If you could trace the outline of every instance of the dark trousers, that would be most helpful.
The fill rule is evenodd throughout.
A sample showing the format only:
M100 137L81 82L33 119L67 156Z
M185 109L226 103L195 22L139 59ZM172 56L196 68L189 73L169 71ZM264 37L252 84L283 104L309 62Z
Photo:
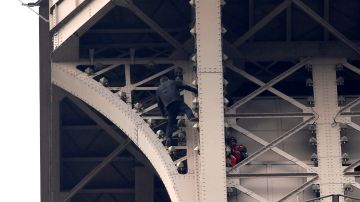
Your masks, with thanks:
M194 115L191 109L182 101L176 101L178 102L174 102L167 106L168 119L168 123L166 131L166 137L171 138L175 127L177 123L177 119L176 119L179 114L186 114L187 118L189 119L194 118Z

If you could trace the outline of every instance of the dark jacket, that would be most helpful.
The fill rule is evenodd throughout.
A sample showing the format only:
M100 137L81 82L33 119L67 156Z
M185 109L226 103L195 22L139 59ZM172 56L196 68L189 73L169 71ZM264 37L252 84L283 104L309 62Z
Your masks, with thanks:
M178 101L182 101L182 98L179 92L185 89L194 93L198 93L197 89L191 87L187 85L185 85L180 81L169 80L159 85L157 90L156 93L157 97L158 105L163 115L165 114L166 110L167 107L172 103Z

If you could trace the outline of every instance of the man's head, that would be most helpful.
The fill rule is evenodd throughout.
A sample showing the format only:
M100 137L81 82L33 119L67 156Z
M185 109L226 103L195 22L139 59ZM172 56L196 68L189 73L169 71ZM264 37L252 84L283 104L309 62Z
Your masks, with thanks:
M169 80L170 79L166 76L162 76L160 79L160 84L162 84Z

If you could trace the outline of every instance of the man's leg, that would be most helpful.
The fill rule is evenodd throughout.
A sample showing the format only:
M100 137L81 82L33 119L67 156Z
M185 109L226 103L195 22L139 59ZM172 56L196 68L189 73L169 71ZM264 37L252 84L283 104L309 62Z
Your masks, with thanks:
M176 123L176 118L178 114L177 106L176 106L172 104L172 105L169 106L167 110L168 112L168 122L166 130L166 139L165 146L171 146L171 142L172 136L174 129L175 126L177 122Z
M191 109L183 102L181 102L179 108L179 110L180 112L185 114L190 121L191 119L191 121L195 119L195 117Z

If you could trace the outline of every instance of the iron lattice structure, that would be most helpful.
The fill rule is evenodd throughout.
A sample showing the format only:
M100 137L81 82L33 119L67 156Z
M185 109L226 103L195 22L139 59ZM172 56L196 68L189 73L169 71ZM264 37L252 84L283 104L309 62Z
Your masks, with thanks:
M360 2L328 0L305 1L297 0L246 1L198 0L185 1L165 0L52 0L40 2L40 14L49 18L49 23L40 22L41 77L42 201L82 201L196 201L200 202L241 201L305 201L320 197L325 201L337 201L355 199L359 194L360 184L357 180L360 155L356 143L360 129L358 106L359 102L360 64L359 29ZM165 118L161 116L156 103L155 91L163 74L199 88L198 96L184 92L184 100L197 114L199 121L193 124L180 116L178 128L174 135L178 145L170 148L164 147L161 141L161 132L166 124ZM233 167L226 167L225 148L227 137L233 137L248 147L249 156Z

